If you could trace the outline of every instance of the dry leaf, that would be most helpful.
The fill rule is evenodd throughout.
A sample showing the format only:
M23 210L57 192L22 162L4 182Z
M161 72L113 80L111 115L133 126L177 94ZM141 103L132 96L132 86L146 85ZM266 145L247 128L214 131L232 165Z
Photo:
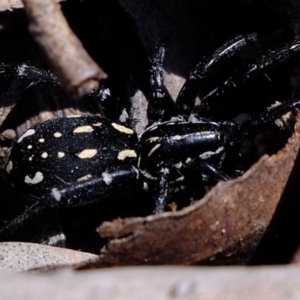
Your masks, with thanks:
M0 245L0 269L11 269L15 271L26 271L32 269L36 269L41 268L46 266L48 267L60 265L69 265L76 264L93 259L97 258L97 256L92 254L66 249L49 246L30 243L12 242L2 242Z

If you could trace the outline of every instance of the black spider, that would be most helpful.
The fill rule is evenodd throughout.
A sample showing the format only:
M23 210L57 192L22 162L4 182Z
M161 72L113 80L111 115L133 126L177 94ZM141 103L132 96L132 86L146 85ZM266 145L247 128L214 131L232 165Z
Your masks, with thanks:
M196 94L205 90L206 94L199 110L207 111L210 107L208 98L219 90L223 93L235 86L239 86L251 77L265 72L268 67L289 59L292 54L300 50L300 43L296 41L281 48L268 53L259 61L232 74L232 70L229 66L236 54L248 44L256 39L255 34L238 37L222 46L208 59L197 66L183 87L176 101L176 106L169 109L170 102L164 87L163 74L164 46L158 47L152 62L150 81L151 91L148 108L149 126L139 138L134 131L123 123L96 116L79 116L71 118L58 118L42 122L27 130L18 140L12 150L6 170L11 185L21 193L27 205L26 209L13 220L2 226L0 234L17 226L33 213L49 207L65 207L88 204L102 199L126 185L142 184L151 196L155 204L154 213L163 212L171 199L179 192L194 198L203 196L205 186L209 186L221 180L228 180L238 174L236 164L242 142L254 133L259 132L287 112L300 105L300 100L289 101L271 109L265 109L257 116L240 125L232 121L214 121L197 115L190 117L194 107ZM58 84L53 76L42 72L31 80L39 82L43 81ZM218 86L212 90L210 84L218 82ZM104 89L100 89L97 93L103 96ZM28 71L35 71L30 66Z

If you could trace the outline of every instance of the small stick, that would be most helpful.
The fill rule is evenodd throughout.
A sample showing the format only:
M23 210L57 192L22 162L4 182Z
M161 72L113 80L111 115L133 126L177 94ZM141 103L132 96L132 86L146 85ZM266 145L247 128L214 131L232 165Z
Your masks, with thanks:
M23 6L21 0L0 0L0 11L11 10L15 9L16 8L21 8Z
M7 11L5 10L13 11L11 10L16 9L23 8L24 7L22 1L23 0L0 0L0 11ZM54 0L57 2L61 2L66 0Z
M30 19L29 30L36 41L45 53L52 69L55 74L59 79L66 91L70 93L75 98L79 98L88 93L96 87L101 79L107 78L107 76L100 67L96 64L83 47L79 40L72 31L61 11L60 6L55 0L22 0L27 14Z

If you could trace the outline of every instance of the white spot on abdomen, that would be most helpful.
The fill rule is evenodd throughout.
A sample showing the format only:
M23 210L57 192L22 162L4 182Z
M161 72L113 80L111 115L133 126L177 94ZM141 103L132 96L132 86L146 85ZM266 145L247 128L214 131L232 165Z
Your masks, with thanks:
M96 122L98 123L91 124L95 127L99 127L103 125L102 124L101 122Z
M129 128L119 124L115 123L111 123L111 124L114 128L120 132L128 134L133 134L134 132L133 130Z
M35 130L34 129L30 129L24 133L18 140L17 143L23 142L22 141L23 139L34 134L35 134Z
M44 143L45 141L45 139L43 138L41 138L38 140L40 143Z
M58 132L55 132L53 135L54 137L59 138L62 136L62 133Z
M97 153L97 149L86 149L82 151L78 154L77 155L79 158L84 159L88 159L94 157Z
M86 126L81 126L74 129L73 132L74 133L85 133L92 132L94 131L93 127L89 125L84 125Z
M63 152L58 152L57 154L58 158L63 158L65 155L65 153Z
M24 182L30 184L35 184L39 183L43 181L44 177L42 173L38 171L38 173L37 171L33 178L31 178L27 175L26 174Z
M47 158L48 157L48 153L47 152L43 152L41 156L43 158Z
M124 160L128 157L137 157L137 154L135 150L127 149L125 150L123 150L119 152L117 158L120 160Z

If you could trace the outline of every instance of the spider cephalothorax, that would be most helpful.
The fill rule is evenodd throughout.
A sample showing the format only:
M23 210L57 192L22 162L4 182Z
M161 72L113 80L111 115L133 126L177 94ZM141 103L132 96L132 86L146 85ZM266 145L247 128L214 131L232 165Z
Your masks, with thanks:
M241 145L245 138L271 124L285 113L300 105L300 100L289 101L269 110L265 109L257 116L240 125L232 121L217 121L199 116L191 117L197 92L212 82L219 82L221 90L231 89L240 77L236 74L227 80L228 75L226 71L214 78L220 67L225 68L228 61L246 45L256 39L255 34L238 37L222 46L208 59L196 67L182 89L172 110L173 114L169 112L166 103L168 101L163 82L163 63L165 52L164 46L158 47L152 61L149 104L148 109L149 126L138 139L133 130L118 121L113 121L94 116L80 116L72 118L60 118L39 123L25 132L19 139L12 150L6 170L12 186L18 190L29 204L23 215L29 215L31 210L38 210L46 207L83 205L100 200L126 185L143 184L145 191L151 194L155 206L154 212L159 213L164 211L169 201L178 193L182 193L189 197L198 198L203 195L205 186L214 184L220 180L228 180L237 174L236 163ZM300 44L296 41L266 55L262 59L243 70L241 76L249 77L263 71L270 63L275 64L287 59L295 52L300 51ZM15 220L6 224L0 231L10 230L11 226L16 226L21 219L19 215ZM209 104L208 100L201 103L200 110L206 110Z

